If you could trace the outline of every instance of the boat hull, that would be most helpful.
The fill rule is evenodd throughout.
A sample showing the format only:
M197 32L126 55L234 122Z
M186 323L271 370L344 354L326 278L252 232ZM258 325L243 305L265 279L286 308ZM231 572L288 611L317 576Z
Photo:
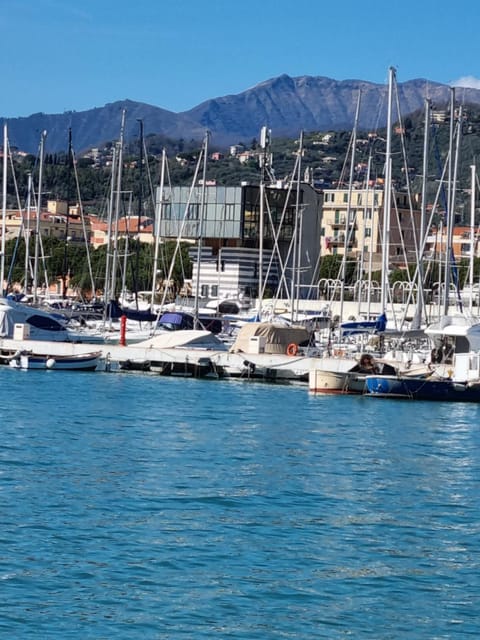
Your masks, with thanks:
M365 380L365 394L372 397L426 400L464 402L480 402L480 383L468 383L458 382L448 379L443 379L400 376L367 376Z
M365 375L351 372L314 370L310 373L309 382L309 391L316 393L335 394L360 394L364 391L365 381Z
M98 352L91 354L86 354L70 356L56 356L54 357L42 355L26 354L21 354L15 357L10 360L10 366L14 368L25 369L54 370L87 371L96 371L101 354Z

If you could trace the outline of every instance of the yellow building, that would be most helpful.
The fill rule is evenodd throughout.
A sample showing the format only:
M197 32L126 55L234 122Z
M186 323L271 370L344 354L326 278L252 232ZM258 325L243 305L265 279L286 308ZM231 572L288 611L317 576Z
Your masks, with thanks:
M371 264L372 270L380 270L382 263L382 251L384 208L384 192L383 188L373 187L366 189L352 189L351 194L348 189L324 189L320 252L321 256L332 255L345 255L345 250L350 258L358 261L363 259L364 269ZM390 218L389 249L389 262L392 267L404 267L407 262L414 260L415 240L418 236L420 225L420 211L418 207L418 199L413 203L411 212L407 194L400 192L394 195Z

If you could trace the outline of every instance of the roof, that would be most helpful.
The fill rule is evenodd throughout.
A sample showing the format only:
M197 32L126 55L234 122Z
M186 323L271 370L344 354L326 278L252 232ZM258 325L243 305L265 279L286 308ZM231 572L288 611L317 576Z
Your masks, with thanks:
M153 221L151 217L144 216L140 216L140 220L137 216L126 216L118 219L118 231L121 233L125 233L125 232L134 234L138 232L153 232Z

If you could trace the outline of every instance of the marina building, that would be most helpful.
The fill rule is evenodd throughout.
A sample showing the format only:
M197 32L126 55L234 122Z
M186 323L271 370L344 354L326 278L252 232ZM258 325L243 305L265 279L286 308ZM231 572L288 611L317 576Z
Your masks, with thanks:
M306 183L301 183L298 195L296 189L281 182L265 185L263 200L261 186L245 184L233 187L211 185L193 187L172 187L164 190L162 202L159 188L157 192L156 212L159 236L165 239L180 239L208 247L209 253L202 252L199 292L204 297L230 297L244 294L256 297L260 280L273 293L279 286L286 298L294 286L300 287L300 298L315 278L320 243L321 193ZM193 252L193 295L195 295L197 259Z

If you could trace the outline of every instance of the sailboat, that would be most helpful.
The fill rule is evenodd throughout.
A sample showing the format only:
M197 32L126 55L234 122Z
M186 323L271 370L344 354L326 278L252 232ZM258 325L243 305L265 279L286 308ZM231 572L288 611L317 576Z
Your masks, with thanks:
M444 316L437 322L430 325L425 331L432 343L431 359L424 374L392 376L367 376L365 382L365 392L370 396L386 398L403 398L425 400L480 402L480 323L472 321L464 315Z
M458 111L456 138L457 146L455 161L452 156L453 144L454 103L452 98L451 109L451 124L450 147L448 162L449 174L447 207L447 240L445 248L445 257L443 313L437 320L426 327L425 334L430 338L432 347L427 370L423 375L405 375L390 377L367 376L365 383L367 394L374 397L403 398L430 400L473 402L480 402L480 323L460 307L460 312L450 312L450 284L455 267L454 255L452 250L453 220L459 143L462 124L462 109ZM473 227L475 204L475 172L472 166L471 215L471 226ZM474 238L472 230L471 235L470 282L472 287Z

